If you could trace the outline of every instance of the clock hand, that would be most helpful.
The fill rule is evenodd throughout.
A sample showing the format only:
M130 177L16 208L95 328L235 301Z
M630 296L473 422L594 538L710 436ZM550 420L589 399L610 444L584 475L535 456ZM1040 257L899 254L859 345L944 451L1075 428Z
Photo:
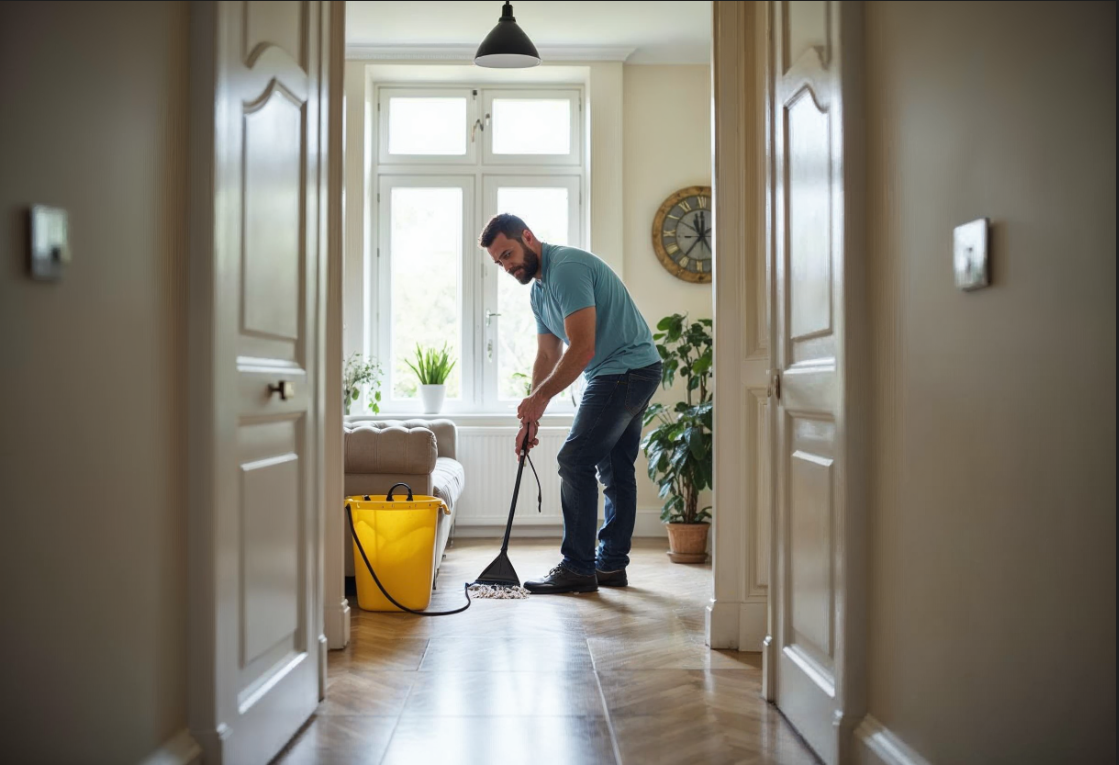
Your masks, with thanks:
M697 246L702 239L697 239L684 253L683 257L688 257L693 249Z

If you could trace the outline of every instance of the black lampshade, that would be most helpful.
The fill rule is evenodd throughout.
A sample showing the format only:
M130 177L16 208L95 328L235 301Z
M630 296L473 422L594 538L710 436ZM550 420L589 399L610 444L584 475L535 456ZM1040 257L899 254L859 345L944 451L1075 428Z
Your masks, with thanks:
M503 7L502 15L498 23L483 41L477 50L474 61L475 65L491 68L525 68L540 65L541 59L534 45L522 29L518 26L514 17L511 2L506 1Z

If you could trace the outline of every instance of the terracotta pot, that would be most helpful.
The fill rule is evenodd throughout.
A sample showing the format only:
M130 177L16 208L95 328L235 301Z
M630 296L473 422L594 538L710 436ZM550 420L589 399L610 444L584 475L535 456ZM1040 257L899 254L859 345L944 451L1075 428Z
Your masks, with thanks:
M669 537L670 548L667 553L673 563L705 563L707 558L707 543L710 524L706 522L696 524L672 523L666 524Z

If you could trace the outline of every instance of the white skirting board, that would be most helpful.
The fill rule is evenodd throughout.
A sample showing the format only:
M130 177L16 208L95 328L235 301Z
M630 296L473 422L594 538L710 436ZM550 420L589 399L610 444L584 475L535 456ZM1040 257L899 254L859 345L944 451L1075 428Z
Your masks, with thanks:
M854 742L855 760L858 765L931 765L928 761L912 750L899 738L871 716L867 715L854 733Z
M188 730L183 729L160 748L142 761L141 765L200 765L202 761L202 750Z
M511 537L516 538L550 538L561 539L563 534L562 517L540 518L535 508L535 481L533 481L533 506L530 512L526 513L519 502ZM453 536L460 538L499 538L503 536L508 516L508 497L505 512L503 516L492 516L483 520L473 519L464 524L460 519L456 521ZM638 508L633 538L660 538L667 539L667 531L660 518L660 508L644 509ZM599 527L603 519L600 502ZM521 518L523 512L532 518Z

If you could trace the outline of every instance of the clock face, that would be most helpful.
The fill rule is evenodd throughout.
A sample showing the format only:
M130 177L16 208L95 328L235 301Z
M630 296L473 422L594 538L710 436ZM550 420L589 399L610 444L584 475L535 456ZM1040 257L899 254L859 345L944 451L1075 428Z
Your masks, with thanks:
M686 281L705 282L710 280L712 269L712 245L713 225L711 192L709 187L690 187L677 192L664 201L654 220L653 239L654 249L662 263L671 273Z

